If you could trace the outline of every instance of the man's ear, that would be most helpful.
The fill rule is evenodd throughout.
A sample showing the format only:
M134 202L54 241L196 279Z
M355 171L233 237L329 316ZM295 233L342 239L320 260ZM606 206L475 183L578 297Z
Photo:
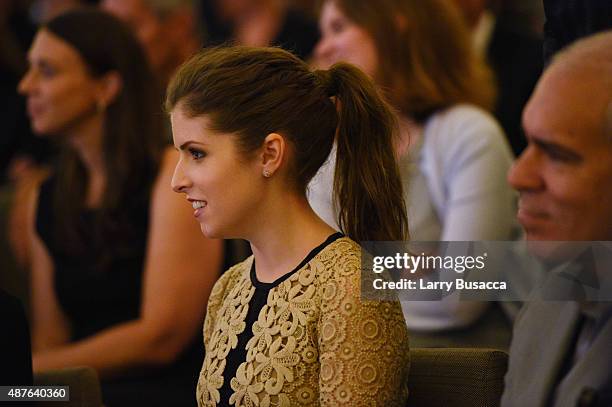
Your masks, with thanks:
M277 133L271 133L266 136L262 145L261 154L261 158L262 172L264 172L270 176L277 172L281 165L287 153L287 143L285 138L281 135Z
M120 75L117 71L110 71L102 76L99 80L99 87L98 104L105 107L112 103L116 99L120 93L124 84Z

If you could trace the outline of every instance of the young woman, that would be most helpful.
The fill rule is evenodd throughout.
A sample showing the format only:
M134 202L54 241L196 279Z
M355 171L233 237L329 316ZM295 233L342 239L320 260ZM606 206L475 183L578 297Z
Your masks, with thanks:
M170 82L166 105L171 114L174 142L181 155L172 182L175 191L184 193L194 207L194 214L206 236L248 239L254 255L227 271L214 286L208 305L204 331L206 354L197 389L197 398L200 406L403 405L407 399L408 338L399 303L361 301L361 255L358 240L404 240L408 229L399 174L393 151L393 116L366 76L351 65L340 64L327 71L312 72L305 63L288 52L273 48L236 47L207 50L187 62ZM305 188L329 154L336 136L338 145L336 181L343 234L334 231L313 212L306 199Z
M493 104L494 89L489 70L472 52L469 34L457 10L446 0L384 0L373 2L354 0L327 0L323 5L320 18L322 38L316 49L317 62L323 67L341 61L354 63L368 73L383 90L399 113L401 126L400 139L396 146L402 179L405 187L411 239L415 241L511 240L514 230L514 195L505 178L512 161L512 155L499 126L487 111ZM406 320L410 329L415 331L434 332L465 327L475 322L485 311L487 304L461 301L451 295L443 301L403 303ZM334 160L333 156L311 183L309 199L315 210L331 225L336 225L337 211L332 202Z
M160 96L142 50L127 27L111 16L97 10L81 9L56 17L39 29L29 53L30 68L18 87L26 97L32 127L37 134L49 136L62 145L64 152L51 177L42 184L32 201L31 254L33 363L35 371L87 364L97 369L103 381L103 395L107 405L192 405L193 375L201 358L196 339L208 295L221 267L221 242L203 238L191 220L189 207L172 192L169 185L178 154L166 146Z

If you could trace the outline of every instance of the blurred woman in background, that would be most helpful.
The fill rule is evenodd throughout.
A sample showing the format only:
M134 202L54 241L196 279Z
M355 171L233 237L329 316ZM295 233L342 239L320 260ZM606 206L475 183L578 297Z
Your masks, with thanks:
M506 174L512 162L512 156L501 129L487 111L493 107L495 92L490 72L484 63L473 54L469 34L457 10L446 0L384 0L373 2L354 0L328 0L323 3L320 18L322 37L315 51L316 62L324 68L339 61L350 62L360 67L374 79L395 107L400 117L401 136L396 148L405 189L410 235L413 241L494 240L508 240L512 237L514 221L514 196L506 181ZM486 303L459 302L458 298L451 296L442 301L403 303L407 326L414 331L436 332L469 326L479 318L487 307ZM338 226L337 211L331 200L335 162L333 155L311 183L309 198L314 209L332 226Z
M94 366L102 378L103 397L107 405L193 405L194 378L202 360L198 336L208 295L218 275L222 256L220 242L203 238L194 224L190 208L170 190L170 181L177 156L164 139L160 95L142 50L128 28L113 17L95 9L77 9L52 19L38 31L28 56L30 67L18 88L25 96L34 133L51 137L62 145L63 152L51 176L44 181L31 201L31 256L33 363L35 371L81 365Z

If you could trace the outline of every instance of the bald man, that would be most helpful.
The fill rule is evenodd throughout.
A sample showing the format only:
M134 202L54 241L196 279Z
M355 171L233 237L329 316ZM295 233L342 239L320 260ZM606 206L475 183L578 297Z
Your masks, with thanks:
M579 41L557 56L545 72L524 111L523 123L529 144L509 174L509 181L520 194L518 218L529 241L612 241L612 30ZM534 301L527 303L516 322L510 352L510 359L502 405L507 407L520 406L612 406L612 302Z

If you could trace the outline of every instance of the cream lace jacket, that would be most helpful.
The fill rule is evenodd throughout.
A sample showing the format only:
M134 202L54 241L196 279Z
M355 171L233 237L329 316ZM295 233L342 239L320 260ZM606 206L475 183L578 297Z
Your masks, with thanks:
M360 300L360 246L343 236L326 247L289 278L270 290L267 300L254 324L247 327L245 322L250 300L255 290L250 279L252 257L228 270L216 283L209 300L204 328L205 359L197 385L197 399L200 407L220 405L220 390L225 380L230 380L232 395L229 401L231 406L404 406L408 395L406 382L409 366L409 354L407 330L399 303L366 301ZM246 346L246 359L239 365L235 378L224 375L227 354L238 345L238 337L246 328L253 333Z

